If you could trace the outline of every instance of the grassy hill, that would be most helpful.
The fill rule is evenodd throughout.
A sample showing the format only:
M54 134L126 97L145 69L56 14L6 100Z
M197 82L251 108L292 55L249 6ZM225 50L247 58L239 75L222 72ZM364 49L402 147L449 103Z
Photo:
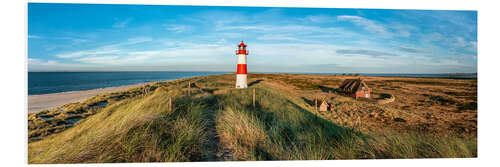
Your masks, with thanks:
M332 93L333 88L339 85L343 77L279 74L249 74L249 89L234 89L234 75L222 75L185 79L168 82L160 82L122 92L106 94L91 98L84 102L65 105L53 110L30 114L28 120L29 135L28 154L29 163L143 162L246 160L309 160L379 158L477 157L476 121L471 123L470 119L475 113L477 121L477 107L462 107L477 102L477 93L475 99L473 92L478 90L474 80L423 79L405 78L388 78L378 77L366 78L375 93L390 93L396 97L396 101L389 104L378 104L368 100L357 100ZM321 98L336 105L335 111L319 112L312 107L314 98ZM434 105L424 106L426 102L421 94L440 97L447 102L436 101ZM443 92L412 92L408 90L433 87ZM252 92L254 88L256 93L256 105L252 105ZM189 82L193 83L190 97L187 92ZM468 89L471 85L476 88L468 91L462 91L462 87Z

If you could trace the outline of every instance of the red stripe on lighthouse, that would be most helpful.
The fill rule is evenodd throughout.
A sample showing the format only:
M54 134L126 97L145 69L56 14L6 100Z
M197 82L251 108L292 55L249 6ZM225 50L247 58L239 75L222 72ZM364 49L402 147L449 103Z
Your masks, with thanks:
M245 50L239 50L238 49L237 54L246 54L248 52Z
M247 74L247 64L238 64L237 67L237 74Z

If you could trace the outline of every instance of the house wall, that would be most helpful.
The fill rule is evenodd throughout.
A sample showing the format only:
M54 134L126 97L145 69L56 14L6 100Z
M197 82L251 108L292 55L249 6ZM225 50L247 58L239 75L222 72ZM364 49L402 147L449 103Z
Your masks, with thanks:
M369 95L370 98L370 90L367 91L363 92L364 91L359 91L355 93L355 97L356 99L361 98L365 98L367 94L368 95Z

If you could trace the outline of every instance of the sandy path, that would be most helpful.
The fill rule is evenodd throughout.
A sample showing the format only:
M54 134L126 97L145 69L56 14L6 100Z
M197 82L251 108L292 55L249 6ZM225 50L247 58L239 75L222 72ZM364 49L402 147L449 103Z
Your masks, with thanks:
M47 94L37 95L28 95L28 111L29 113L41 111L42 110L54 108L65 104L70 103L82 101L88 98L104 93L123 91L135 87L140 86L145 84L133 84L135 85L130 85L114 87L96 89L81 91L67 92Z

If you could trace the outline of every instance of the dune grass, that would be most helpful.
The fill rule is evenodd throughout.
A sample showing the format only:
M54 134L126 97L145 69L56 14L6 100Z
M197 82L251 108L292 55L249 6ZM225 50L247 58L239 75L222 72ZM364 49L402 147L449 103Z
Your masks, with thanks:
M337 98L330 102L339 104L339 108L350 112L332 112L328 114L320 113L313 109L307 100L270 84L256 84L247 89L234 89L231 80L222 75L189 79L191 83L196 82L197 88L192 88L191 96L186 96L188 79L167 83L157 83L148 88L152 92L142 95L145 86L124 92L97 97L89 100L90 105L106 100L109 105L83 112L87 115L71 127L66 127L57 133L49 133L39 140L33 140L28 145L28 160L30 164L51 163L141 162L203 161L210 160L219 160L214 155L228 150L230 155L228 160L309 160L413 158L448 158L477 157L477 139L473 137L456 136L452 134L438 133L431 133L423 131L402 131L388 128L380 128L376 131L366 130L354 127L351 119L341 122L344 118L361 116L356 114L370 114L369 110L383 110L389 113L393 113L391 108L345 98ZM36 117L35 130L51 128L54 126ZM357 109L367 111L351 114L352 109L346 106L362 106ZM252 89L256 89L256 106L252 106ZM168 103L170 97L174 105L172 112ZM71 106L78 109L79 105L75 104ZM89 107L85 102L83 108ZM335 119L332 115L340 118Z
M101 111L105 107L123 99L129 99L140 95L147 90L151 91L162 85L156 82L156 84L141 86L124 91L121 92L107 93L95 96L87 99L81 102L70 103L53 109L40 111L40 112L28 114L28 136L29 142L41 140L46 137L63 131L73 126L77 122Z
M171 97L166 89L157 89L153 94L146 97L137 97L121 101L107 107L100 112L78 123L73 127L61 133L40 141L30 143L28 149L29 163L81 163L104 162L148 162L171 161L196 161L202 157L201 144L205 142L205 123L202 118L201 105L192 102L181 96L173 96L176 105L173 111L169 111L168 106L165 99Z
M237 160L314 160L337 159L392 158L438 158L477 157L476 139L458 137L451 135L441 135L427 134L423 132L410 132L404 133L387 130L382 134L364 134L351 128L346 128L312 114L303 102L275 89L262 87L257 89L258 104L254 109L251 103L251 89L241 90L234 90L220 97L219 105L224 107L217 111L217 130L221 137L221 143L232 149Z

